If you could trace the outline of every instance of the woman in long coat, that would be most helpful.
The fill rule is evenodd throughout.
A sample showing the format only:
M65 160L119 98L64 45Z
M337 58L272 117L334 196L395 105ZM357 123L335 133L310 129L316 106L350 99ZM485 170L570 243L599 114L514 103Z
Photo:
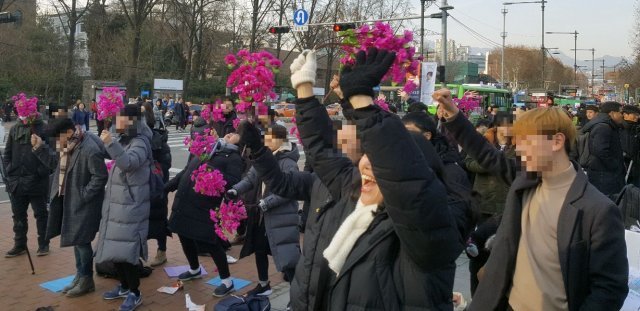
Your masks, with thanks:
M113 290L103 294L103 298L108 300L120 298L126 298L119 310L132 310L141 304L142 300L139 290L139 277L137 267L140 258L147 259L147 246L146 242L149 224L150 198L150 189L149 185L151 157L150 141L152 137L151 131L145 122L141 122L141 111L137 105L127 105L116 118L116 131L121 134L118 141L112 140L111 133L105 130L101 136L109 155L116 163L110 171L103 206L95 262L98 263L111 261L115 264L121 284Z

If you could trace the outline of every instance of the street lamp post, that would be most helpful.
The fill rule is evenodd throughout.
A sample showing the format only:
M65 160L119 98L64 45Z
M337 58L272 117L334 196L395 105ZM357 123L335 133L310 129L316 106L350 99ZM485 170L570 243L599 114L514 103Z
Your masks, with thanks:
M501 33L502 41L501 63L501 83L503 89L505 87L504 74L504 69L505 49L505 43L507 34L506 31L506 15L508 11L505 6L502 10L503 18L503 32Z
M508 2L504 2L503 5L507 5L528 4L541 4L542 18L542 43L541 47L542 65L542 80L541 78L542 87L544 87L545 81L545 67L546 57L545 40L544 33L545 35L544 24L544 20L545 4L549 1L545 0L539 1L530 1Z
M595 74L594 70L595 66L595 48L590 48L592 49L573 49L571 50L580 51L591 51L592 53L592 76L591 80L592 94L593 95L595 89L594 84L594 80Z
M574 84L577 85L577 37L579 33L578 33L576 29L574 32L546 32L546 34L557 34L574 35Z

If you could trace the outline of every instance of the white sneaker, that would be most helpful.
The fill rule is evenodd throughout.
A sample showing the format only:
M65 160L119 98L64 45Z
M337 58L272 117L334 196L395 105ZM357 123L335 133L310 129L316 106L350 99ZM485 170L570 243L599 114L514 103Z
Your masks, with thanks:
M228 263L230 264L234 264L234 263L238 262L238 259L232 256L228 255L226 255Z

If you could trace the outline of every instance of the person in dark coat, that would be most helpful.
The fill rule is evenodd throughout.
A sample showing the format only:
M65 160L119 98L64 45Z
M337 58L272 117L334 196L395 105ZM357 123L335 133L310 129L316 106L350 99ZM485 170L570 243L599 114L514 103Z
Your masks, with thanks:
M167 236L171 236L171 232L168 228L168 196L165 195L160 198L152 199L150 203L149 229L147 239L153 239L157 240L158 248L156 255L149 263L152 267L161 265L167 261L166 255L167 247ZM162 171L163 181L166 184L169 180L169 171L171 167L172 160L171 151L168 142L168 133L161 124L157 129L158 124L153 108L150 102L145 102L143 105L143 114L147 125L152 129L151 148L154 161L159 164Z
M4 171L6 175L6 189L9 195L13 217L14 247L5 254L7 258L25 254L27 246L27 233L28 229L27 212L30 203L36 220L38 238L38 255L43 256L49 254L49 241L46 237L46 231L48 214L47 209L47 190L49 186L49 179L52 169L40 161L33 151L31 140L32 133L44 138L45 123L39 116L30 124L20 121L10 129L4 151L3 160Z
M590 155L587 167L585 167L589 181L593 185L605 195L613 195L619 193L625 185L625 176L626 172L624 164L624 159L620 136L620 127L623 121L620 104L615 102L606 102L601 105L599 114L581 129L581 133L585 133L589 132L589 141Z
M179 132L183 132L186 125L188 114L186 104L185 105L181 98L176 104L175 107L175 117L178 121L176 125L176 130Z
M233 121L237 118L236 112L234 110L233 102L230 97L225 97L222 102L221 107L223 111L224 120L219 121L215 122L214 127L219 136L223 137L228 134L236 132L236 131L233 125Z
M262 189L258 207L247 211L249 216L245 241L240 256L242 258L255 253L255 257L259 281L257 287L250 291L248 295L260 295L267 296L271 294L271 288L269 282L268 267L269 263L267 255L273 256L277 271L284 272L285 280L292 282L296 265L300 256L300 249L298 225L298 204L296 200L287 199L272 193L268 185L266 189ZM298 148L287 140L287 129L283 126L275 124L269 127L265 135L265 145L275 156L281 171L285 173L299 171L297 162L300 158ZM253 167L241 182L233 186L228 193L234 196L256 188L261 188L263 181Z
M636 187L640 187L640 125L640 110L637 106L625 105L623 108L623 116L624 120L623 124L623 128L620 134L624 155L627 179L625 183L635 185Z
M93 279L93 252L91 244L98 230L101 216L101 205L104 198L105 188L108 178L107 170L104 160L104 148L98 144L99 138L91 133L77 130L70 118L52 120L49 125L48 136L55 142L56 154L54 150L44 145L41 139L35 135L35 153L43 163L47 163L54 170L49 197L51 203L47 229L47 238L51 239L60 235L61 247L74 246L77 273L72 282L61 291L68 297L77 297L96 290Z
M297 123L307 156L314 170L330 191L332 200L336 201L334 208L344 213L330 234L328 246L320 250L329 269L296 271L296 280L301 272L321 292L324 300L314 306L322 310L373 309L401 310L414 306L435 309L452 309L451 299L456 259L462 250L452 217L447 207L446 196L440 195L446 190L427 164L422 154L398 118L373 106L373 89L387 71L395 56L382 51L371 49L368 64L364 52L358 53L356 66L343 71L340 85L345 97L353 104L352 114L357 126L362 148L365 154L357 167L347 158L335 152L333 144L331 122L326 110L313 95L312 87L315 80L316 57L314 51L306 51L293 62L291 79L299 97L296 101ZM308 310L297 300L305 300L294 281L291 293L294 310ZM330 278L319 277L318 273L330 274ZM323 212L315 210L310 219ZM307 230L305 238L315 239Z
M120 307L121 311L133 310L142 303L142 296L139 290L140 278L137 266L141 258L146 261L148 257L147 242L147 236L149 228L150 186L149 179L152 154L149 142L152 136L151 130L142 119L140 106L134 104L127 104L116 117L115 124L116 131L119 135L118 140L114 140L108 130L104 130L100 137L108 153L110 158L114 160L114 164L110 171L102 207L102 215L95 255L95 260L97 264L108 262L114 262L120 284L110 291L103 293L103 299L108 300L126 298Z
M78 105L76 110L74 110L72 118L74 123L77 128L84 131L88 131L89 127L90 117L91 113L85 109L85 107L84 103L80 102Z
M444 124L467 153L484 167L499 174L503 180L511 185L501 223L495 238L485 272L468 310L518 310L522 309L545 310L617 310L621 308L628 292L628 265L624 229L619 211L615 204L590 184L577 163L571 162L568 154L575 139L576 130L566 113L559 108L537 108L518 115L513 130L521 160L509 159L481 137L452 101L450 91L443 89L434 93L433 98L444 107L446 120Z
M194 187L195 183L191 179L191 174L203 164L210 168L219 170L223 176L228 188L240 181L243 168L243 164L237 144L240 137L236 134L229 134L224 138L218 140L209 159L203 163L198 157L193 157L186 167L165 185L165 191L170 192L177 191L173 202L172 211L169 221L169 229L178 235L185 255L189 263L190 270L180 275L179 279L184 281L202 277L197 253L208 253L212 258L219 272L222 284L215 289L213 295L217 297L222 297L231 293L234 289L224 247L224 241L214 232L214 224L210 217L210 210L220 205L222 201L221 197L214 198L195 192Z

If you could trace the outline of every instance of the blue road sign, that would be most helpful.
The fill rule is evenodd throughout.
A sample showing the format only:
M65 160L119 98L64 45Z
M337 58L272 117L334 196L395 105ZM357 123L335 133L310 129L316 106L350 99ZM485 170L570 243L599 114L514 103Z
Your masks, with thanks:
M303 9L299 9L294 12L294 17L293 17L295 25L298 26L303 26L308 23L309 19L309 15L307 11Z

